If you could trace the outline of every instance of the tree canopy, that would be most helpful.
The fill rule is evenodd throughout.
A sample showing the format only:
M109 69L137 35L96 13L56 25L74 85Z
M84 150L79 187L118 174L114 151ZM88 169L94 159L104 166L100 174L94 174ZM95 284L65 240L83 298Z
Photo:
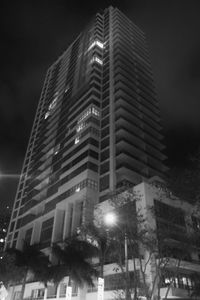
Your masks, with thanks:
M81 240L75 236L74 236L65 240L65 241L62 245L54 244L52 248L52 252L54 256L58 261L57 265L53 266L53 270L57 273L57 280L60 281L63 277L68 276L74 281L77 285L82 286L86 284L93 287L93 279L98 276L98 272L91 263L90 259L96 255L96 247L87 241Z
M189 157L185 165L181 167L177 167L171 168L168 175L167 184L168 189L172 192L172 194L176 196L181 200L183 200L189 202L193 204L200 203L200 151L200 147L197 152Z

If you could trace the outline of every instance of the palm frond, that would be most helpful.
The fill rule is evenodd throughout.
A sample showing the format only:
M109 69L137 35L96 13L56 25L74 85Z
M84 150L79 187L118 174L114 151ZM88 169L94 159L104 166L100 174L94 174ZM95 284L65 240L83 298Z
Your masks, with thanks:
M58 278L63 277L67 275L75 282L80 286L82 286L86 283L88 285L93 286L93 279L98 276L97 271L92 265L89 261L89 258L92 258L96 253L96 247L86 241L80 239L76 237L70 237L64 241L63 245L61 246L54 244L52 247L52 252L59 262L58 266L54 266L58 273ZM60 273L58 272L60 268Z

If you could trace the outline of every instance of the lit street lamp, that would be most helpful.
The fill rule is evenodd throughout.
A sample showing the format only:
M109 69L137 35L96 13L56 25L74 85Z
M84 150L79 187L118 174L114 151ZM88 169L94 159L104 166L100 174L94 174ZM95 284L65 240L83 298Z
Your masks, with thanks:
M113 213L107 213L105 216L104 220L106 225L111 226L116 225L117 218L115 214Z
M129 277L128 260L128 254L127 237L127 233L125 230L124 237L124 245L125 263L125 270L126 278L125 295L125 299L128 300L129 300L129 285L128 287ZM105 214L105 216L104 221L107 226L113 226L117 225L117 216L112 212ZM120 227L118 226L117 226L118 228Z

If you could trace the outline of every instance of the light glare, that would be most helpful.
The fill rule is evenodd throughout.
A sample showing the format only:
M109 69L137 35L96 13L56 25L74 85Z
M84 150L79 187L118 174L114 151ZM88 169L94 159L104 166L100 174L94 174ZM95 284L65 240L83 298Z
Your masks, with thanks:
M115 225L116 221L116 215L113 213L107 213L105 216L105 224L109 226Z

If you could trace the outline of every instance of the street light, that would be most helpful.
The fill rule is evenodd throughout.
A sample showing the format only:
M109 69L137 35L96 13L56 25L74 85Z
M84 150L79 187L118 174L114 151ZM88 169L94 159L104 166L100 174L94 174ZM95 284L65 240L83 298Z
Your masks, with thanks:
M126 280L125 295L125 299L128 300L129 298L129 286L128 284L129 280L129 276L128 259L128 254L127 237L127 233L125 229L124 238L124 245L125 263L125 268ZM117 225L117 216L112 212L110 212L106 214L104 218L104 221L107 226L113 226ZM117 226L118 228L120 227L118 226Z
M111 212L109 214L108 212L105 216L104 220L106 225L111 226L115 225L117 220L117 218L115 214Z

